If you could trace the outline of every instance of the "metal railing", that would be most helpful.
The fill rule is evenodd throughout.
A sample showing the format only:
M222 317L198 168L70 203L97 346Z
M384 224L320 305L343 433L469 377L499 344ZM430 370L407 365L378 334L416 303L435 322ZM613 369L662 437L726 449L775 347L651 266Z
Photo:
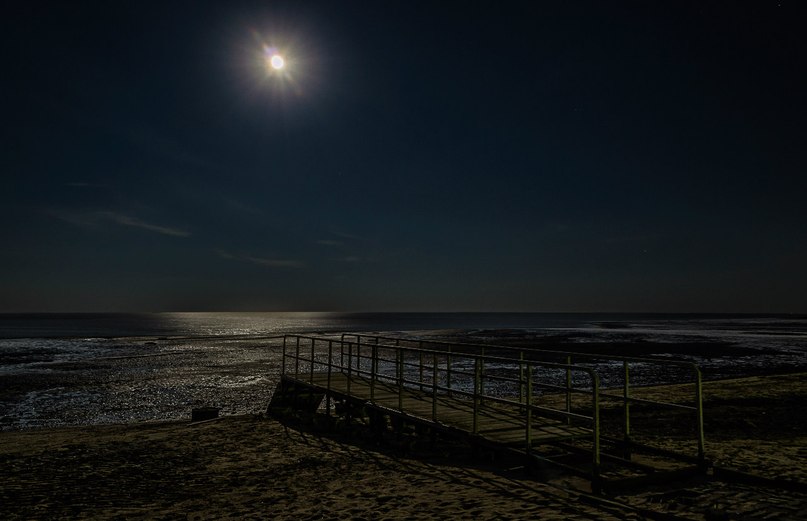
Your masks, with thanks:
M484 437L483 423L495 412L523 430L523 447L528 454L532 452L535 431L540 429L539 418L556 420L558 425L583 426L591 441L591 475L593 483L599 483L600 467L600 395L598 374L592 368L561 363L423 348L405 345L400 339L391 338L389 342L381 342L382 336L372 343L362 342L363 336L357 336L355 341L348 340L346 335L340 339L299 335L285 335L283 344L282 375L326 389L326 413L331 414L330 396L335 388L335 374L345 375L346 394L350 395L360 384L372 403L379 399L379 389L384 385L384 407L440 424L453 425L447 413L456 411L458 406L470 411L470 425L466 428L472 434ZM577 388L570 379L569 390L588 394L590 402L583 412L535 404L535 390L557 387L540 379L540 375L547 372L578 375L582 385ZM423 418L423 411L412 411L406 398L413 394L431 400L431 412ZM390 396L389 388L394 389L398 396Z
M620 394L598 391L600 399L622 403L621 438L625 448L624 456L630 458L629 446L633 445L640 446L633 439L631 419L631 404L651 405L671 410L682 410L694 416L697 444L697 462L702 467L706 466L702 384L702 373L698 365L693 362L646 357L609 355L537 348L529 349L516 347L486 344L462 343L351 333L343 333L340 338L342 342L350 341L359 344L371 344L392 343L396 345L411 346L426 351L433 349L444 351L449 359L460 354L478 354L483 356L487 353L493 352L504 356L532 362L551 357L559 358L568 367L590 367L579 365L582 363L593 364L598 361L613 363L621 363L621 377L616 380L621 382ZM692 405L638 398L632 395L631 376L632 369L642 365L654 365L666 368L675 368L690 373L692 377ZM572 395L581 392L572 385L572 370L567 368L562 385L543 384L544 388L565 394L565 412L572 413Z

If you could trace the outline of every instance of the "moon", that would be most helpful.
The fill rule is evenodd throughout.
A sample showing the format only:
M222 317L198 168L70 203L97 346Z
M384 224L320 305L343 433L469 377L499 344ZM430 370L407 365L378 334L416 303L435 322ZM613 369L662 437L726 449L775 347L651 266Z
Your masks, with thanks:
M276 70L280 70L284 68L285 64L283 57L278 54L275 54L270 57L269 63L272 68Z

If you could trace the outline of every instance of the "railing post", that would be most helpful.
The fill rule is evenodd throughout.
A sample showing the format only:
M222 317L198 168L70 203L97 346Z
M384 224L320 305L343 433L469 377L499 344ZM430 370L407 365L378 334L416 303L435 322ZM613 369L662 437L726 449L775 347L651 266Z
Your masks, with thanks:
M623 392L624 432L624 443L623 454L626 459L630 460L631 456L631 452L630 409L630 392L629 381L630 373L628 360L623 360L624 382Z
M528 364L526 368L526 399L525 403L526 409L526 434L525 439L526 445L525 449L527 454L531 454L532 440L532 365Z
M432 420L436 422L437 418L437 390L438 368L438 360L437 355L438 354L434 353L432 359L433 364L432 373Z
M485 356L485 349L486 348L482 347L481 352L481 356L479 360L480 364L479 379L479 385L480 401L481 399L481 395L485 394L484 393L484 368L485 362L483 357Z
M520 364L519 362L519 403L524 403L524 362L523 364L524 356L524 352L520 350L519 355Z
M602 492L602 486L600 474L600 421L599 398L599 376L593 371L591 371L592 379L592 385L593 427L593 450L592 473L592 492L598 494Z
M378 363L378 345L373 345L371 353L371 371L370 394L370 399L374 401L375 390L377 377Z
M697 416L698 444L698 460L700 469L705 471L707 465L705 455L705 437L704 430L703 407L702 374L699 367L693 364L696 380L695 398L696 402Z
M446 357L446 388L447 386L449 396L452 396L451 389L451 373L452 353L451 347L450 343L447 349L448 353Z
M399 348L396 349L397 354L396 359L397 364L398 382L398 409L403 412L403 351Z
M348 349L348 355L347 374L346 391L349 396L351 392L352 374L352 349L353 343L349 341L347 345Z
M347 347L347 374L353 374L353 342L348 342Z
M424 389L424 357L423 350L423 341L421 340L418 345L419 351L419 380L420 390L423 391Z
M333 367L332 361L333 341L328 339L328 353L327 376L327 382L326 405L326 413L329 417L331 414L331 396L330 392L331 388L332 366Z
M473 408L473 417L472 430L473 434L477 434L479 429L479 420L480 398L481 379L482 369L481 360L480 356L475 358L474 379Z
M483 394L485 394L485 359L480 357L479 362L479 391L480 399ZM485 356L484 354L481 356Z
M402 403L402 397L403 373L403 353L400 347L400 339L396 337L395 341L396 361L396 374L398 374L399 392L399 403ZM398 355L400 355L400 365L398 365Z
M310 378L309 382L313 385L314 375L315 353L315 343L316 341L313 337L311 340L311 349L310 372Z
M356 348L357 346L356 353L356 371L359 378L361 378L362 374L361 369L361 344L357 342Z
M571 386L572 382L571 373L571 369L567 367L566 372L566 410L567 414L571 413L572 406L571 401ZM572 366L572 357L567 355L566 362L566 366ZM567 425L571 423L571 417L567 415L566 420Z
M295 378L299 378L299 372L300 350L300 336L296 337L295 361Z
M287 345L287 337L288 336L284 335L283 340L282 358L281 371L281 375L285 375L286 371Z

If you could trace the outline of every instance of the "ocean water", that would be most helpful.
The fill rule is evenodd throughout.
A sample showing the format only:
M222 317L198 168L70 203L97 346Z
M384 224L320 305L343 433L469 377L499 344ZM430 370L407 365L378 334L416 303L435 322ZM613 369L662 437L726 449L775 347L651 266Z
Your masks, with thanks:
M620 324L630 327L633 323L660 324L682 321L719 320L721 316L727 323L738 318L729 316L691 315L535 313L302 313L158 313L126 314L122 313L92 314L0 314L0 338L124 337L137 336L271 335L275 334L344 331L403 331L449 329L499 329L592 328ZM771 322L788 319L771 317Z
M807 370L807 316L600 314L489 313L407 313L349 314L327 313L168 313L156 314L0 314L0 431L64 425L98 424L188 418L193 407L203 405L221 406L223 414L263 412L279 377L280 353L278 342L265 337L287 333L381 332L419 336L448 335L491 341L510 338L533 339L545 348L557 340L565 351L595 343L637 346L656 356L691 360L700 364L707 379L774 371ZM646 383L664 382L665 375L656 373ZM608 367L604 367L604 384L608 385Z

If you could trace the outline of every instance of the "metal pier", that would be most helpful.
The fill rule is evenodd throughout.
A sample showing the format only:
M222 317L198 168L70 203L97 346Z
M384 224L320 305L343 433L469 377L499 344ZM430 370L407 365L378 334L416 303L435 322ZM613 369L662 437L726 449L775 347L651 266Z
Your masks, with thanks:
M695 413L697 426L697 455L686 455L638 443L631 438L630 403L649 403L630 397L628 363L666 363L657 359L616 357L625 365L625 383L622 396L601 392L598 374L592 367L572 364L572 357L586 359L585 354L561 352L569 363L550 362L525 349L515 351L497 346L479 346L422 341L391 337L346 334L336 338L295 335L284 336L281 380L269 406L270 413L281 413L285 410L315 411L324 407L325 414L364 414L377 426L408 423L466 439L472 443L520 453L530 463L555 465L590 479L593 492L603 491L603 462L616 463L651 474L657 470L631 456L643 452L695 465L694 470L705 470L699 372L696 367L696 399L693 405L654 403ZM623 436L604 436L601 430L601 400L605 397L623 401ZM585 466L571 465L547 456L540 449L547 446L561 447L589 460ZM617 454L603 452L603 445L613 448Z

